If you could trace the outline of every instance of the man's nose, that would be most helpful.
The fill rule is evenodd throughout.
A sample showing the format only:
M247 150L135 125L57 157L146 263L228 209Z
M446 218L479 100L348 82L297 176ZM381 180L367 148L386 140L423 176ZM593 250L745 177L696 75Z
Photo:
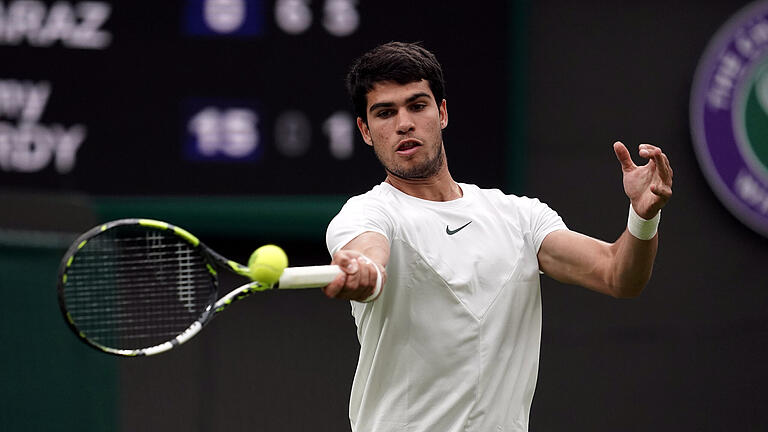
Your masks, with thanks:
M404 134L413 131L415 127L415 124L411 116L407 111L403 111L398 113L398 118L397 129L398 133Z

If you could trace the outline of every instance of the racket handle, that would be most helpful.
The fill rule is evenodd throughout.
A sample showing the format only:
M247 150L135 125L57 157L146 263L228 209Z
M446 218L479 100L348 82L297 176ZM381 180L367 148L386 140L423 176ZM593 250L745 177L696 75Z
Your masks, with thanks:
M342 272L338 265L322 265L320 266L290 267L285 269L279 280L276 288L281 289L291 289L314 288L322 287L329 284L336 276Z

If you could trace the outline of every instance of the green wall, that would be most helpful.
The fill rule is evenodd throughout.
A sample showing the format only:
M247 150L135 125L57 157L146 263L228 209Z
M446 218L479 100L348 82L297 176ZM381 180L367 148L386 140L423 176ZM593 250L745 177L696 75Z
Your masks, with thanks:
M0 429L7 431L108 431L116 429L117 395L117 359L97 353L78 341L68 330L59 311L56 293L56 277L59 260L65 251L56 249L0 247L0 287L3 299L0 317L0 344L2 351L0 360Z

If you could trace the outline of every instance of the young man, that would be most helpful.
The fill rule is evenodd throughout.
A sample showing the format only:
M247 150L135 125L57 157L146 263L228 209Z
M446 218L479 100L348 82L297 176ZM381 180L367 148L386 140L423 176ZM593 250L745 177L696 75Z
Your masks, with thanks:
M631 201L628 228L615 243L607 243L568 230L557 213L539 201L453 181L449 172L441 132L449 122L441 67L433 55L419 45L393 42L377 47L356 60L347 78L362 138L374 151L386 171L386 179L367 193L350 199L327 228L327 245L335 263L345 271L323 290L330 297L352 300L352 310L357 326L361 349L350 401L351 429L362 432L417 431L526 431L537 376L541 326L540 271L564 283L577 284L614 297L637 297L649 279L658 244L656 232L660 211L671 195L672 171L662 150L646 143L639 146L639 156L650 160L645 166L635 166L622 142L614 143L614 150L621 165L625 192ZM386 282L377 287L377 277Z

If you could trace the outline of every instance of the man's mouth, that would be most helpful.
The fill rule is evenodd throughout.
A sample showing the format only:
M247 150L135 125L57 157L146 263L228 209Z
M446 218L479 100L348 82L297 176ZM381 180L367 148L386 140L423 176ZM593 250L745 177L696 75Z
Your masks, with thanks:
M416 151L416 149L422 145L420 142L414 139L406 139L401 141L396 148L396 151L398 154L407 155L411 154Z

